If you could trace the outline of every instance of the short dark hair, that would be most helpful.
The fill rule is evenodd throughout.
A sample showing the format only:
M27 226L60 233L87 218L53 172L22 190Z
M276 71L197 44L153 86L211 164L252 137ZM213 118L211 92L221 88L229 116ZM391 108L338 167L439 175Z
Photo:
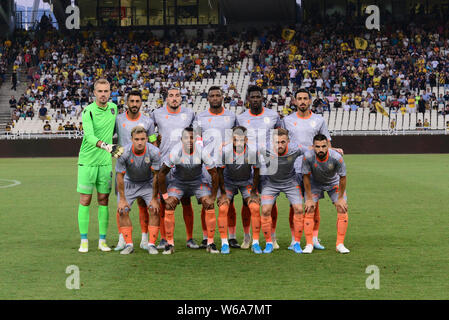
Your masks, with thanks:
M305 88L301 88L297 90L294 95L295 99L296 99L298 94L301 93L307 93L310 100L312 97L312 96L310 92L306 89Z
M313 142L318 141L327 141L328 139L325 135L321 134L318 134L314 136L313 141Z
M236 126L232 128L233 131L233 135L241 135L246 136L247 132L247 129L245 127L241 126Z
M209 91L218 90L221 92L222 92L221 88L218 86L211 86L208 90L208 94L211 92Z
M261 93L262 96L263 94L263 89L256 85L253 85L249 87L247 91L247 95L249 96L251 92L256 92L256 91Z
M132 90L129 94L128 93L127 100L129 100L130 96L139 96L142 100L142 96L140 91L136 90Z
M194 130L192 126L190 126L185 128L184 128L182 132L182 135L184 135L184 132L188 132L193 134L194 132Z
M277 128L275 132L275 135L280 136L284 136L284 135L288 136L289 135L289 131L287 129L283 128Z

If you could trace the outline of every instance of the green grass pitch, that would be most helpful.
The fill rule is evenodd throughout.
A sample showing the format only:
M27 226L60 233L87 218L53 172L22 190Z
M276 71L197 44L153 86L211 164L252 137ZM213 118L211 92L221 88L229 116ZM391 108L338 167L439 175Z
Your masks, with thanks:
M270 255L256 255L247 250L232 250L230 255L211 255L202 250L193 250L185 248L185 231L180 206L176 210L175 254L151 256L138 247L133 255L123 256L116 252L103 253L96 250L98 236L97 207L94 200L91 209L89 233L90 253L78 254L79 238L77 220L78 195L76 191L76 158L0 159L0 187L2 252L0 262L0 299L301 299L449 299L449 209L448 205L449 183L449 156L441 155L345 155L348 173L349 225L345 244L352 252L346 256L335 253L336 225L336 213L327 196L320 204L322 220L319 238L327 249L308 255L297 255L286 249L291 239L288 224L288 202L283 195L278 201L279 213L277 233L281 248ZM77 290L66 289L66 267L75 264L80 270L81 288ZM108 245L115 245L118 238L115 219L116 197L111 194ZM364 272L369 265L377 265L380 271L380 289L367 290L365 283L369 274ZM140 242L140 228L137 208L135 203L131 212L134 229L134 241L137 246ZM198 205L194 204L195 215L194 238L201 241L201 228ZM237 226L238 240L243 239L240 212L241 200L237 197L236 204L238 215ZM7 180L16 180L22 183L10 188ZM216 230L216 244L221 244Z

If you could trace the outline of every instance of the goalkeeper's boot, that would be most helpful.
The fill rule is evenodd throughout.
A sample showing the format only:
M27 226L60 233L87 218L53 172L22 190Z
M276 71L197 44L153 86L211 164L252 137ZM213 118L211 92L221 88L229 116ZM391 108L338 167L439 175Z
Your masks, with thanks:
M347 249L344 245L345 244L340 243L336 248L336 251L339 253L345 254L350 252L351 251Z
M121 235L120 233L118 242L115 248L114 247L114 251L120 251L124 249L126 245L126 243L124 239L122 233Z
M105 239L101 239L99 240L98 249L104 252L108 252L111 251L111 248L108 247L106 243L106 240Z
M119 253L124 255L126 254L130 254L134 252L134 249L132 244L127 244L125 247L125 248Z
M88 251L88 243L87 238L85 241L81 240L80 247L78 251L81 253L87 253Z

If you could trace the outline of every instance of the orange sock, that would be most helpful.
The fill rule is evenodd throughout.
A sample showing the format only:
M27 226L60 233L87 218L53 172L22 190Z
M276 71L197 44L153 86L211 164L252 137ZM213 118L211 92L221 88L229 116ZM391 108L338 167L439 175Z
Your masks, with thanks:
M289 215L289 222L291 233L292 238L296 237L295 236L294 222L293 220L294 212L292 206L290 206Z
M303 214L294 214L293 218L294 228L294 237L296 242L300 242L301 239L304 226L304 218Z
M120 225L120 215L118 210L117 209L116 217L118 230L119 234L122 233Z
M259 240L260 230L261 226L260 207L260 205L253 202L248 205L251 215L252 234L253 240Z
M314 218L314 224L313 233L313 237L318 237L318 235L320 224L320 217L319 202L317 202L316 205L315 213Z
M174 245L174 231L175 225L174 210L166 210L165 213L165 217L164 221L165 227L166 239L169 244Z
M251 217L251 213L249 207L245 205L242 205L241 212L243 228L245 234L249 234L250 233Z
M276 204L276 202L272 208L271 216L272 218L272 228L271 233L273 233L274 234L276 229L278 213L278 209Z
M337 216L337 238L336 245L343 244L348 225L348 215L347 213L341 214L339 213Z
M187 240L192 239L193 237L193 224L194 220L193 213L193 209L191 203L187 205L183 205L183 216L185 224L186 232L186 236Z
M272 224L272 217L270 216L261 216L261 228L265 238L266 242L272 242L271 234Z
M141 232L143 233L147 233L148 231L149 215L147 207L140 207L139 205L139 217L141 228Z
M309 244L313 244L313 234L314 218L314 214L312 214L308 213L310 214L306 214L304 218L304 232L306 240L307 245Z
M227 218L228 220L227 216L229 208L229 205L221 205L219 208L218 223L218 227L221 239L226 239L228 238L227 233L228 226L227 225L228 223Z
M161 239L165 239L166 241L165 223L165 204L161 203L160 210L161 208L160 221L160 226L159 232L160 230Z
M204 208L202 208L201 213L201 220L203 235L203 239L207 238L207 231L206 216L206 212Z
M216 225L216 221L215 210L213 209L209 209L211 210L206 210L206 216L207 234L208 238L207 243L210 244L214 242L215 229Z
M230 235L235 235L236 233L236 212L235 207L233 202L232 202L229 207L228 214L228 230Z
M149 239L149 244L151 244L155 245L158 235L159 230L159 226L153 226L149 225L148 227Z
M121 227L121 230L126 243L127 244L132 244L132 226L127 226L129 227Z

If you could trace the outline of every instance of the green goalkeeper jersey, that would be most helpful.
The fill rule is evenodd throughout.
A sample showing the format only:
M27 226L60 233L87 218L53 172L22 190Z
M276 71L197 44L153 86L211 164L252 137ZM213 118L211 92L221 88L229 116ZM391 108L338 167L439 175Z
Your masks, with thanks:
M108 102L106 108L101 108L94 102L84 109L82 113L82 119L84 135L80 150L78 163L79 165L96 166L111 165L112 163L111 154L105 150L96 147L97 142L100 140L108 144L112 144L112 139L114 132L115 123L117 114L117 105L111 102Z

